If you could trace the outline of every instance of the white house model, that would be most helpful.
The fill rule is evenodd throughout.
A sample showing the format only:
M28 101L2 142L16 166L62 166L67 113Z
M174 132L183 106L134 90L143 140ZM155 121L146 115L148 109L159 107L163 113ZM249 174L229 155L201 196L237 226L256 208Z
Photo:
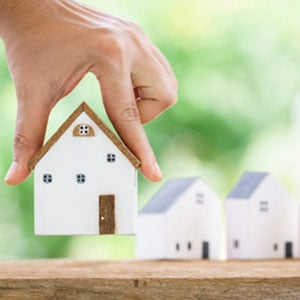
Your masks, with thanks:
M180 178L169 180L141 211L138 216L138 228L136 240L136 255L138 259L213 259L219 259L220 255L222 230L222 212L221 201L211 189L199 178Z
M35 233L40 235L115 234L133 234L136 230L137 202L137 168L141 165L138 160L120 140L86 104L82 103L32 159L29 165L30 169L35 169L34 180L34 195Z
M228 258L235 259L258 259L281 258L290 258L296 255L297 227L298 213L297 204L290 197L281 184L268 173L254 172L246 172L235 187L229 194L226 200L227 230L227 246Z

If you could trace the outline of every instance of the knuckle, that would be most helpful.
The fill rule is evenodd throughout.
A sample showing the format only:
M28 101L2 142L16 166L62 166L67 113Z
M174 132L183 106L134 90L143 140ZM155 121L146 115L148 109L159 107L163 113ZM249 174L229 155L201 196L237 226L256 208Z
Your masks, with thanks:
M178 96L176 89L174 89L166 91L163 97L162 101L166 109L167 108L168 108L172 106L177 102Z
M16 157L20 156L20 154L24 153L29 151L31 147L31 143L30 142L23 134L17 133L14 138L14 152Z
M127 21L128 26L133 29L139 32L141 31L141 29L138 24L132 21Z
M96 44L97 49L100 49L101 52L105 54L106 58L110 61L115 61L119 63L124 59L125 48L122 33L117 30L113 29L105 31L105 34L99 34L97 39Z
M140 121L140 117L138 109L133 105L129 105L122 109L120 115L120 120L127 122L134 123L134 122L138 122Z
M122 41L122 37L117 33L110 35L109 41L108 41L110 46L109 49L111 50L110 54L114 54L119 57L121 57L123 55L124 51L124 46Z
M117 23L107 28L96 29L95 31L94 48L93 46L94 55L98 58L100 53L104 54L105 62L111 68L119 69L126 68L130 62L132 57L132 53L141 50L145 48L145 40L143 32L135 23L126 21L124 24Z
M120 26L119 29L122 33L123 34L129 34L127 35L132 36L141 35L143 33L142 29L134 22L127 20L123 20L123 26Z
M144 34L141 28L136 24L132 22L129 22L129 26L128 26L126 31L129 36L133 41L137 41L140 40L141 37L145 35Z

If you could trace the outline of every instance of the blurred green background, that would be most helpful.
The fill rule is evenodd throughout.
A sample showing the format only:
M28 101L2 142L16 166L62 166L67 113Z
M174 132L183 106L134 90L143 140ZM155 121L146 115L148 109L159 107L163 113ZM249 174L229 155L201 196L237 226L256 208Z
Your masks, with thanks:
M175 70L180 85L177 105L153 122L145 127L164 174L164 182L152 183L139 176L139 206L142 207L167 179L176 176L201 176L224 198L244 170L269 170L284 183L294 198L300 199L299 178L300 130L300 2L296 0L230 0L173 0L157 1L125 0L103 1L90 0L85 2L105 11L137 22L166 56ZM0 259L23 258L69 257L99 259L128 259L134 257L135 237L39 237L33 235L33 177L16 187L9 187L0 180ZM3 43L0 47L0 92L1 98L0 123L0 175L3 179L11 161L16 108L16 98L13 84L7 69ZM48 138L68 116L78 104L85 100L106 120L96 79L89 74L70 95L56 106L51 115L47 134Z

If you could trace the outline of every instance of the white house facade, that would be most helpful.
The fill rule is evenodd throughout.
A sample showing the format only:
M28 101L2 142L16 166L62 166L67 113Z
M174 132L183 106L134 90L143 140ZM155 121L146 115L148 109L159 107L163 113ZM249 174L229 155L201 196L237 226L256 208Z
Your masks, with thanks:
M259 259L282 258L291 258L296 256L297 251L297 229L298 211L296 202L292 199L280 183L268 173L258 172L246 172L234 188L227 197L226 202L227 236L227 248L228 258L233 259Z
M158 192L140 212L138 216L138 228L136 242L136 255L138 259L220 259L222 248L222 232L223 224L221 199L200 179L201 178L181 178L169 180Z
M34 180L34 191L35 233L41 235L70 235L123 234L134 234L136 230L137 204L137 168L140 164L134 156L124 145L104 124L84 102L70 117L46 144L31 162L31 168L35 167Z

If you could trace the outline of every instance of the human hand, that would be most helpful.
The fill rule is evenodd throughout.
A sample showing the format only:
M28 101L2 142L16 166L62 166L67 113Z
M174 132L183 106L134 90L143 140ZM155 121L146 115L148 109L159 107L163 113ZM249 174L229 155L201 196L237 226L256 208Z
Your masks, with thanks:
M0 34L5 44L9 68L15 84L18 104L13 162L4 180L9 184L17 184L26 179L30 172L27 166L30 159L43 144L48 117L51 110L58 101L72 91L88 71L95 74L100 84L104 106L111 121L124 142L140 160L142 164L141 169L143 175L150 180L157 181L161 179L162 175L143 128L142 124L152 120L176 102L177 94L177 82L171 67L159 50L154 46L137 25L133 23L104 13L71 0L14 0L8 1L0 0Z

